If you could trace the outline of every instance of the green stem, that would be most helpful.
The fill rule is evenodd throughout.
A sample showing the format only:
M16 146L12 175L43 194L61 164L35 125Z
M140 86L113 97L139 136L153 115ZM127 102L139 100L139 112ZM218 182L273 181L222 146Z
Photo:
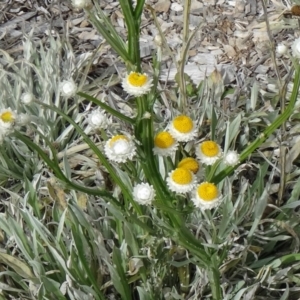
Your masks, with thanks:
M175 208L172 206L171 201L172 197L166 187L166 184L158 170L158 166L153 151L153 123L152 119L142 119L139 124L140 128L136 133L140 133L139 140L141 140L146 158L142 165L146 177L156 190L157 196L157 200L161 207L167 206L165 213L172 226L173 230L169 232L170 236L182 246L191 251L191 253L201 260L201 266L209 266L210 262L210 257L205 251L203 246L186 227L182 218L180 215L173 212ZM141 110L145 109L145 101L138 101L138 106ZM143 114L143 110L138 113Z
M128 40L128 52L134 65L136 69L135 71L140 72L141 68L140 54L139 39L140 29L139 27L141 14L135 15L133 9L132 5L131 0L120 0L119 2L121 6L128 32L127 36Z
M213 177L217 169L220 164L221 161L220 160L218 161L212 166L211 167L207 176L206 179L209 182L211 182L211 180Z
M252 153L278 128L288 119L293 112L294 106L297 99L299 89L300 85L300 67L299 64L296 68L296 72L295 76L293 89L289 104L286 108L276 120L270 125L243 151L240 155L240 162L244 161L248 156ZM223 170L211 179L211 183L212 182L216 184L220 182L225 178L231 174L239 165L228 167Z
M208 268L207 273L208 271L208 278L210 283L210 287L212 292L212 299L215 300L220 300L222 299L222 295L220 285L220 274L218 269L211 267L212 268Z
M141 16L143 9L145 1L146 0L139 0L138 2L137 0L137 4L134 12L135 19L138 20L142 17Z

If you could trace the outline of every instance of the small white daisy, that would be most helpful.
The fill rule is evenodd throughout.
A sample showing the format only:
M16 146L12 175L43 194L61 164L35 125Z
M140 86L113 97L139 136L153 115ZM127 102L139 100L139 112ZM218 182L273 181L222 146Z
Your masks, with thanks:
M163 41L160 35L156 35L154 38L154 40L153 40L155 45L158 47L161 47L163 43Z
M154 141L154 146L153 150L154 154L162 156L169 156L176 152L178 145L178 144L177 140L173 138L173 137L170 133L166 131L162 131L155 136Z
M179 141L180 142L187 142L193 140L197 135L197 129L195 125L195 122L189 117L185 115L182 115L175 117L172 121L169 126L169 131L173 137Z
M108 125L108 119L104 113L98 110L96 110L92 112L88 115L88 123L92 129L106 129Z
M137 184L133 189L133 196L134 200L140 204L145 205L151 205L152 202L155 197L155 191L153 187L147 183L140 183L142 184Z
M0 129L4 134L8 134L9 132L13 127L15 123L17 116L17 114L9 108L7 109L2 109L0 112Z
M236 151L229 150L224 156L224 163L229 166L233 166L237 165L240 161L239 160L240 156L239 155Z
M211 209L217 206L221 200L222 198L216 185L212 183L206 182L204 182L197 186L195 191L194 194L194 198L191 199L196 207L197 207L203 210Z
M21 96L21 102L25 104L26 105L27 105L33 102L35 98L33 94L32 93L26 92L27 93L23 93Z
M152 86L153 86L152 82L152 78L149 78L147 74L143 73L132 72L129 74L123 79L122 84L123 89L130 95L137 97L141 96L150 92Z
M72 0L72 4L75 8L80 9L82 9L90 7L92 4L91 0Z
M199 171L200 166L198 161L195 159L191 157L185 157L187 158L183 158L178 164L179 169L180 168L184 168L189 170L195 174Z
M75 96L75 95L77 91L77 86L73 80L74 79L69 79L71 80L66 80L60 83L60 91L62 95L68 98Z
M166 180L168 186L171 191L182 194L185 193L190 192L195 186L196 182L195 175L189 170L185 168L176 168L176 169L170 172Z
M124 135L117 135L115 136L114 136L106 142L104 149L106 156L112 161L119 163L123 163L127 161L128 160L132 160L136 153L136 149L135 145L132 140L132 139Z
M276 48L276 52L280 55L283 55L287 53L288 49L286 45L282 43L278 44Z
M151 113L147 111L143 114L143 119L150 119L151 117Z
M222 151L220 147L216 142L212 141L204 141L197 146L195 152L198 159L203 163L207 165L213 165L222 155Z
M296 58L300 58L300 38L299 38L295 40L292 45L292 55Z

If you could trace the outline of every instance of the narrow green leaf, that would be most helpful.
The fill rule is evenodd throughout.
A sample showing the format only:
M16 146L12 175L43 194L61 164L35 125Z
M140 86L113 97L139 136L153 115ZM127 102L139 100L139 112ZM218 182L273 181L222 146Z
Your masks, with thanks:
M214 106L212 104L211 109L211 140L215 141L215 132L217 125L217 119L218 121Z
M26 264L22 261L18 259L13 256L9 255L5 253L0 252L0 261L5 264L12 268L17 273L24 278L29 279L34 277L34 275L28 265Z
M134 226L128 223L126 223L124 224L125 236L125 240L128 246L131 249L133 256L138 256L139 254L139 250L140 248L137 242L135 236L137 236L133 234L133 228Z
M230 146L230 145L237 135L240 130L241 120L241 113L239 113L232 122L228 123L227 125L225 141L224 152L226 153Z
M59 288L60 288L60 283L55 281L50 278L46 276L41 276L41 281L42 281L44 286L46 290L51 295L55 295L55 298L56 296L58 300L64 300L66 299L62 293L61 292Z
M139 300L153 300L153 296L149 295L149 292L146 292L143 288L138 286L137 289L139 296Z
M9 218L8 221L9 226L11 227L12 233L12 234L14 237L18 246L21 250L23 254L28 261L34 258L34 254L32 249L29 243L28 238L25 234L23 229L20 226L13 218Z
M113 282L115 287L120 294L123 300L128 300L132 299L130 289L122 264L123 264L122 259L122 255L120 249L114 246L112 260L114 265L113 266L109 265L109 267L112 279Z

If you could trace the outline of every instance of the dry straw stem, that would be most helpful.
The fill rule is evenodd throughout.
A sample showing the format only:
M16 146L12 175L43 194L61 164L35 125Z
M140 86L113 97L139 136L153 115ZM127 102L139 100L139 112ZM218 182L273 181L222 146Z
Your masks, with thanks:
M261 0L264 13L267 31L271 47L270 52L278 83L279 91L279 95L281 110L282 114L285 109L285 102L287 89L287 85L290 81L292 74L292 68L290 71L284 83L282 81L277 63L275 49L276 49L274 36L271 31L268 16L265 0ZM277 202L278 207L282 201L283 195L285 189L286 179L286 171L285 173L286 165L286 159L287 147L283 145L284 140L286 135L284 134L286 131L286 122L283 122L281 126L281 136L280 138L281 144L279 148L280 150L280 183Z
M189 33L189 23L190 25L189 19L191 3L191 0L185 0L184 11L184 18L183 23L184 21L183 38L183 45L181 51L180 61L178 63L179 80L180 96L179 108L183 113L187 113L186 111L188 107L187 103L186 79L185 81L184 70L187 61L190 44L197 31L205 24L200 22L194 30L190 36Z
M163 42L165 49L167 49L168 54L172 59L177 69L179 68L178 62L177 61L174 55L172 50L170 48L168 44L168 42L165 36L157 19L156 12L154 8L147 4L145 4L145 8L149 10L150 11L154 21L154 23L157 28L159 32L159 34Z

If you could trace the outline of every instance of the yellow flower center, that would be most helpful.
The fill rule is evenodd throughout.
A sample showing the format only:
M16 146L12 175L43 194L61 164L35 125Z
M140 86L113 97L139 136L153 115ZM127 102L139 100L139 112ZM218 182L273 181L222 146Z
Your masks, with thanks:
M4 112L0 115L0 118L3 122L8 123L13 122L15 120L14 115L12 112L8 111Z
M124 140L128 141L128 138L124 135L115 135L117 136L113 136L110 141L109 144L111 147L116 141L120 140Z
M191 118L187 116L183 115L182 115L174 118L172 123L175 129L181 133L189 133L193 128L193 122Z
M173 138L169 132L164 131L157 134L154 139L154 143L156 147L166 149L170 147L175 143L175 139Z
M214 157L218 155L220 150L219 149L218 144L213 141L206 141L201 144L201 150L204 155L210 157Z
M173 181L178 184L182 185L189 184L192 182L193 178L191 171L187 170L189 169L182 168L178 168L174 170L171 176Z
M197 191L199 198L200 198L205 201L211 201L215 200L218 196L218 190L216 186L212 183L211 183L206 182L199 185Z
M128 81L132 86L137 87L141 87L145 85L148 79L148 76L145 74L143 74L135 72L131 72L128 76Z
M195 174L198 172L199 168L199 164L197 160L191 157L186 157L179 162L178 167L180 168L184 168L189 170Z

